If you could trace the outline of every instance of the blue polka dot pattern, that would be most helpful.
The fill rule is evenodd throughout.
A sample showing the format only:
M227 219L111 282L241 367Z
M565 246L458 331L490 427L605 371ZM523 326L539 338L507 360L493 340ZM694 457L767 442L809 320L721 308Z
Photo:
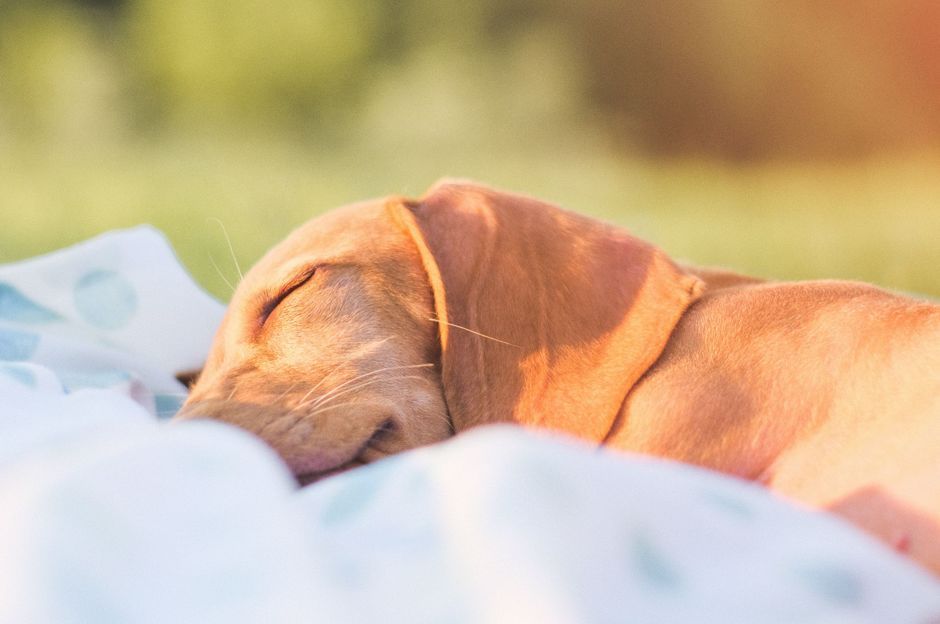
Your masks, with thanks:
M136 312L138 303L136 292L131 284L116 272L103 270L96 270L85 274L76 283L74 291L74 299L76 307L83 319L90 324L101 329L110 330L118 329L126 325Z
M842 606L851 606L858 605L862 600L864 593L861 581L852 571L837 566L823 563L800 566L796 571L797 578L812 591L831 603Z
M677 589L681 584L681 580L675 567L654 544L648 535L644 532L638 532L633 536L631 552L632 564L639 577L646 581L649 585L663 589Z
M32 324L46 323L61 320L60 316L54 312L37 304L29 299L13 286L5 283L0 283L0 319L19 323Z
M719 509L724 512L742 519L752 519L755 514L754 510L747 504L739 498L715 491L707 491L703 493L703 499L713 507Z
M38 335L30 332L0 328L0 360L6 360L15 361L28 360L35 352L40 340Z
M184 400L182 396L156 394L154 398L157 416L160 418L169 418L175 415L181 407Z
M30 370L22 366L7 364L0 364L0 372L4 373L8 376L25 385L31 387L35 387L36 383L36 375Z

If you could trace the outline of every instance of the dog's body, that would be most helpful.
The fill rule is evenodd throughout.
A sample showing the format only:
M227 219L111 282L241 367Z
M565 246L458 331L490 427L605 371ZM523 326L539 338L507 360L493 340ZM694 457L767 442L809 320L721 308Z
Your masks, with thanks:
M420 201L393 199L347 207L310 222L269 253L241 283L183 417L215 417L243 426L270 442L304 482L391 453L440 440L475 425L503 420L557 429L622 450L651 453L758 480L796 499L835 510L940 573L940 307L900 297L864 285L840 282L766 283L745 276L676 265L659 250L618 229L535 201L470 184L440 184Z
M706 294L685 313L661 358L627 396L621 416L607 440L609 446L659 455L758 480L777 491L813 505L834 510L940 572L940 310L935 306L898 297L865 285L835 282L750 285Z

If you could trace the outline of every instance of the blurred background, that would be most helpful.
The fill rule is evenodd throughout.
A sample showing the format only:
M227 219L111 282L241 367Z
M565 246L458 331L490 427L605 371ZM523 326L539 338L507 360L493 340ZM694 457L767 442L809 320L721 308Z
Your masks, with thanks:
M895 289L940 295L940 5L926 0L419 0L0 0L0 263L55 249L113 228L149 222L166 232L183 262L209 291L226 300L237 274L219 222L223 223L244 268L301 222L340 203L394 193L418 195L441 175L468 177L535 196L624 225L680 258L777 278L837 277L869 280Z

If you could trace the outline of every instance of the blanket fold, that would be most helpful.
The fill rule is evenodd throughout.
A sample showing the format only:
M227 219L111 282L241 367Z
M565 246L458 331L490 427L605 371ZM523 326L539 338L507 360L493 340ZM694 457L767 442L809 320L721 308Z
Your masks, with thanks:
M105 235L60 252L0 267L0 622L391 622L527 622L870 623L923 624L940 621L940 584L934 577L834 516L795 505L752 484L678 463L597 450L572 440L504 426L474 430L444 444L399 455L299 490L276 453L248 433L218 422L165 423L186 395L174 372L200 367L223 307L193 284L158 231L144 227Z

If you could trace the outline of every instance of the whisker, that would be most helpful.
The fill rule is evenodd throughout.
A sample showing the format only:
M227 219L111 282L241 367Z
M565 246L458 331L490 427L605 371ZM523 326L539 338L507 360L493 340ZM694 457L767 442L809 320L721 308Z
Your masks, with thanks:
M311 405L314 409L329 402L338 397L379 382L386 381L393 381L401 379L422 379L421 377L415 376L400 376L398 377L391 377L373 378L354 385L347 387L341 391L337 392L336 389L327 395L322 396L315 400L309 402L305 405Z
M289 431L298 425L298 423L305 419L313 417L326 411L342 407L347 407L353 405L367 405L371 402L362 402L358 400L355 400L326 406L315 405L311 411L295 416L293 420L284 432ZM297 409L309 405L310 403L299 405L288 411L285 415L288 415ZM382 380L372 380L361 385L367 385ZM350 392L356 388L350 388Z
M398 337L394 335L390 335L377 341L365 343L349 351L345 356L350 359L354 359L361 358L370 354L389 341Z
M447 426L448 432L452 435L456 435L456 430L452 421L448 415L443 414L439 416L444 422Z
M328 376L328 375L321 379L318 383L308 390L300 400L288 413L289 413L304 406L307 399Z
M218 223L221 229L228 246L230 252L240 281L244 279L244 277L235 253L233 247L231 240L223 223L220 219L213 217L209 217L206 221L214 221Z
M317 415L321 413L332 409L351 406L349 405L364 404L358 401L350 401L345 403L337 404L314 410L312 412L296 416L288 427L284 431L282 435L287 433L294 429L299 423L306 419Z
M435 417L443 421L447 428L450 434L454 435L456 432L453 424L448 413L446 411L443 413L431 413L430 416Z
M325 411L357 404L357 401L348 401L350 402L341 403L319 408L312 411L305 416L309 417L315 416Z
M272 403L276 403L281 400L285 398L287 394L297 386L301 382L296 381L280 394L277 398L272 401Z
M216 271L219 276L223 281L232 291L234 294L235 288L227 278L226 278L211 254L211 252L207 252L208 257L212 265Z
M435 365L429 362L415 365L410 365L386 367L373 370L363 374L354 377L340 384L322 396L319 400L324 400L343 388L348 385L379 373L395 370L432 367ZM305 395L304 399L308 398Z
M486 339L517 348L522 349L521 346L490 336L455 323L442 321L440 319L430 318L428 320L451 327L457 328Z
M335 393L327 398L321 398L320 400L311 402L313 410L341 396L373 384L385 381L395 381L407 379L426 379L423 377L412 375L410 376L404 376L389 378L376 378L368 380L354 386L347 388L341 392Z
M424 379L424 377L411 375L391 378L371 379L349 388L343 392L335 394L324 401L316 402L310 402L296 406L284 415L287 415L302 407L315 403L311 411L295 416L285 431L289 431L304 419L314 417L324 412L354 405L368 405L369 401L364 403L359 400L355 400L327 405L331 401L342 395L381 381L395 381L403 379ZM438 418L446 425L448 433L455 436L456 431L452 421L447 413L439 414L433 413L429 415ZM267 429L271 422L262 429Z
M289 413L303 406L310 395L318 388L338 370L339 370L339 366L335 366L330 372L325 375L314 385L310 388L298 402L298 404L287 413Z
M335 372L339 370L339 366L336 366L309 390L298 402L298 407L302 406L310 395L335 373ZM388 336L372 346L378 346L393 338L393 336ZM341 384L337 387L332 390L340 389L344 384ZM353 381L362 377L356 377L349 381Z

